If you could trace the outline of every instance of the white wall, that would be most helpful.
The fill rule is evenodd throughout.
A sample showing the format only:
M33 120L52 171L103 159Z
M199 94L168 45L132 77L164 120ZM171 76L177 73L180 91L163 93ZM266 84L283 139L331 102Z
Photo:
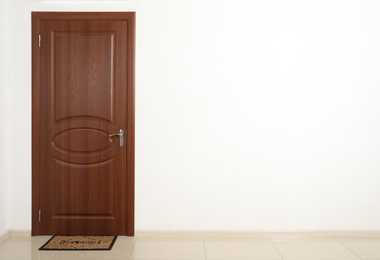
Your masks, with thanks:
M241 0L235 1L217 0L42 1L20 0L9 0L9 30L11 34L9 100L11 115L9 122L12 135L21 137L13 140L10 150L11 178L11 229L29 229L31 201L30 106L30 14L31 10L93 11L100 10L137 11L136 146L136 230L275 230L380 229L380 174L380 48L380 1L296 0Z
M8 48L7 25L7 3L1 0L0 5L0 79L0 120L1 124L0 127L0 236L7 232L9 228L9 201L8 196L9 192L9 166L9 142L8 127L9 116L8 109L8 90L7 85L8 77L7 58Z

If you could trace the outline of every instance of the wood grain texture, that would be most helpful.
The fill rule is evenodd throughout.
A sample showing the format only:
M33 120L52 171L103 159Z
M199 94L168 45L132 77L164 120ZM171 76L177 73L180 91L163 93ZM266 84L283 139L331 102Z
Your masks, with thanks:
M32 111L33 115L32 132L33 165L32 170L32 235L53 234L80 235L134 235L134 33L134 13L32 13L32 48L33 67L32 94ZM119 147L118 137L109 138L108 134L118 132L120 128L126 130L126 147ZM37 44L39 34L42 38L41 48ZM42 222L38 218L38 210L42 210Z

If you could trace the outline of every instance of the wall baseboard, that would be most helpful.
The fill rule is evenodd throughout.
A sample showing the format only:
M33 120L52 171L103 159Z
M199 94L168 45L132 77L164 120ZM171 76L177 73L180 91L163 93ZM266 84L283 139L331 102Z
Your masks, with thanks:
M210 238L233 237L252 237L272 239L286 239L311 237L309 238L318 237L338 237L342 238L347 237L380 237L380 230L319 230L297 231L221 231L201 231L203 230L195 231L183 231L151 230L136 230L135 237L153 237L174 238L178 237L189 238ZM16 230L10 230L0 235L0 242L1 242L11 237L31 237L31 230Z
M31 235L31 230L20 230L14 229L16 230L9 230L0 235L0 243L9 238L16 237L30 237Z
M164 230L159 231L137 230L135 233L135 237L164 237L168 238L181 237L199 237L203 238L216 237L256 237L272 239L290 239L294 238L315 237L341 237L339 238L348 237L380 237L380 230L324 230L292 231L162 231Z
M9 238L10 236L10 235L9 231L7 231L1 234L0 235L0 243L5 240Z
M8 231L10 235L10 237L30 237L31 235L31 230L24 230L12 229Z

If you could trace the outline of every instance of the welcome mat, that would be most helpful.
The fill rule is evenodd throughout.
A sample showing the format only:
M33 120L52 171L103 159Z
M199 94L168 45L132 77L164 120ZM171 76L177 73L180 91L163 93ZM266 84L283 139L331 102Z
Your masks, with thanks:
M111 250L118 236L65 236L55 235L38 250Z

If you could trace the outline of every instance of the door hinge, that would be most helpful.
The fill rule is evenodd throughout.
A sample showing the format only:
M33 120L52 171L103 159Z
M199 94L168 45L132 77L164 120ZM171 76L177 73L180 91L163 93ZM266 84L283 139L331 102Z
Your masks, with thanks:
M38 219L40 223L41 221L41 210L39 210L38 213Z
M38 38L39 42L38 44L40 48L41 46L41 36L40 34Z

